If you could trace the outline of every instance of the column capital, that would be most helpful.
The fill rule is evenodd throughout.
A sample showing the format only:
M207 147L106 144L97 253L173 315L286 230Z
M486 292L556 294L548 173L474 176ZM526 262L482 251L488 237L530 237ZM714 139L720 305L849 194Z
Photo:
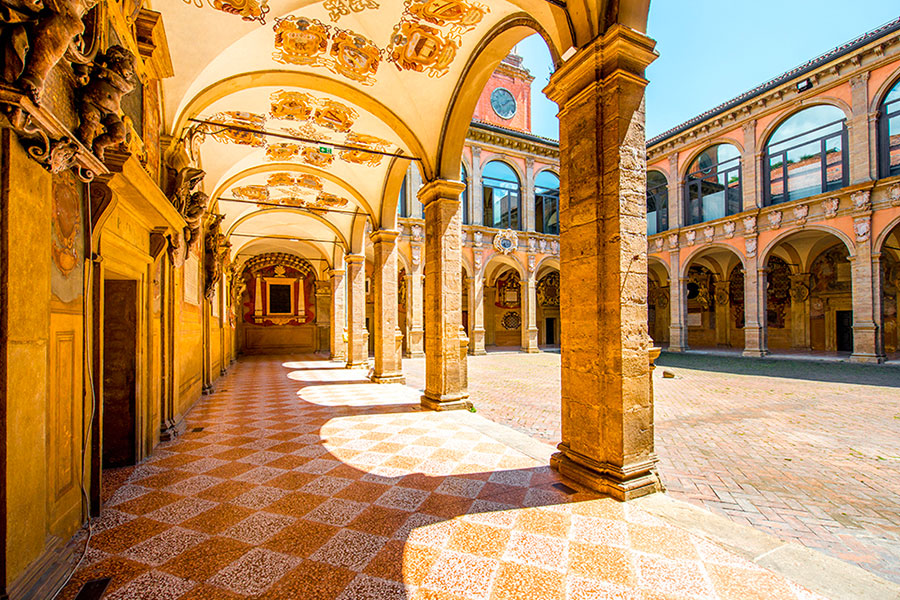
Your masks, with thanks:
M376 244L381 243L394 243L401 233L397 230L378 229L370 233L370 237L371 241Z
M361 263L365 263L365 256L360 254L346 254L345 257L345 263L350 264Z
M645 87L648 83L644 76L645 68L659 56L655 49L656 42L642 33L621 25L614 25L606 33L579 50L557 70L543 91L546 96L562 108L574 97L590 86L598 82L606 82L615 77L626 77Z
M341 269L329 269L324 273L330 278L340 277L345 275L345 270Z
M418 199L425 206L437 200L450 200L459 202L459 196L466 189L466 185L459 181L439 179L428 182L418 191Z

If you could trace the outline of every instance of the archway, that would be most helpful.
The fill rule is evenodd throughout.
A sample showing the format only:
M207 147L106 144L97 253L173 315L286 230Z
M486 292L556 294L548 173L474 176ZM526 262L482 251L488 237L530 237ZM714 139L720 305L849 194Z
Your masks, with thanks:
M668 344L671 319L670 302L670 280L668 270L665 264L657 260L650 260L648 266L648 332L655 345Z
M900 332L898 332L898 304L900 304L900 223L897 223L884 239L881 248L881 302L882 336L884 351L889 360L900 359Z
M683 276L686 309L684 326L686 327L689 348L726 348L743 349L745 345L744 324L744 311L743 262L737 252L729 246L715 246L702 250L687 263Z

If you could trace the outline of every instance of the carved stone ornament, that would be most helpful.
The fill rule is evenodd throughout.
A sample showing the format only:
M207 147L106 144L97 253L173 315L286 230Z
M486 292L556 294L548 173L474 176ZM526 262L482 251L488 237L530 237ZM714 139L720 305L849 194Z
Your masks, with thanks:
M528 251L532 253L536 252L537 248L537 242L536 238L532 237L528 237Z
M654 251L657 252L662 252L664 245L664 238L660 237L656 239L655 239L653 243Z
M870 190L862 190L851 194L851 200L855 211L870 211L872 206Z
M476 231L472 233L473 241L474 246L479 247L482 245L483 235L484 234L480 231Z
M867 216L854 219L854 230L857 242L863 242L869 240L871 229L870 218Z
M693 246L695 242L696 238L696 231L693 230L685 232L685 238L688 246Z
M541 238L539 241L539 249L540 253L545 254L547 253L548 245L548 240Z
M493 240L493 245L497 252L507 255L515 251L518 244L518 237L515 231L509 230L505 230L496 234Z
M840 202L839 198L833 197L823 201L823 207L826 219L830 219L836 217L840 206Z
M669 249L677 249L679 246L679 238L677 233L673 233L668 236Z
M889 195L892 206L900 206L900 183L894 185L890 188Z
M745 245L746 255L748 258L752 258L756 256L757 248L757 240L754 236L750 238L745 238Z
M801 205L794 207L793 212L794 218L798 225L804 225L806 224L809 212L809 205Z
M704 228L703 233L705 238L707 242L712 242L715 237L715 228L711 226L707 226L709 227Z
M412 262L414 268L420 264L421 256L421 246L412 246L411 250Z
M777 229L781 226L783 218L783 213L780 211L773 211L775 212L770 212L767 216L769 224L772 229Z
M749 235L757 233L757 224L756 217L752 216L748 216L743 219L744 232Z
M474 265L476 270L481 269L483 262L483 252L480 250L476 250L474 253Z
M719 305L725 305L729 304L730 298L730 282L724 282L720 284L718 282L715 287L714 298L715 302Z
M187 223L183 233L185 242L185 256L189 255L199 241L199 235L202 222L207 213L208 197L203 191L194 191L201 183L205 175L203 170L191 167L184 167L175 174L173 190L170 199L175 209L180 213Z
M127 128L121 117L121 99L134 90L135 84L134 75L135 57L122 46L114 45L97 57L88 74L86 82L77 92L78 113L80 122L76 135L99 159L103 161L105 148L126 142Z
M552 254L557 255L559 254L560 250L560 245L558 241L555 240L551 242L551 250Z
M809 275L802 275L800 276L792 276L791 279L790 295L793 301L798 302L804 302L809 296L810 291L809 286L803 279Z
M419 242L423 241L423 229L420 225L415 224L410 227L412 241Z
M208 300L212 300L215 294L215 289L222 277L224 264L231 246L226 237L220 230L220 226L225 215L214 215L207 230L205 241L205 255L204 259L205 275L205 286L204 295Z
M530 273L534 271L536 264L536 258L534 254L528 256L527 265L528 263L528 270Z
M728 221L723 224L724 233L725 237L729 239L733 238L736 230L736 225L734 221Z

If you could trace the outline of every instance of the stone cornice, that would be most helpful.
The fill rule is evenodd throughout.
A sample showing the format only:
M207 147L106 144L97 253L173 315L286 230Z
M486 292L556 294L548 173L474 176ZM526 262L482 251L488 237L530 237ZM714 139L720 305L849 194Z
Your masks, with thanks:
M527 154L545 157L559 161L559 150L558 146L549 141L545 143L521 137L512 132L508 133L495 130L491 130L477 126L471 126L468 131L467 140L472 142L509 149Z

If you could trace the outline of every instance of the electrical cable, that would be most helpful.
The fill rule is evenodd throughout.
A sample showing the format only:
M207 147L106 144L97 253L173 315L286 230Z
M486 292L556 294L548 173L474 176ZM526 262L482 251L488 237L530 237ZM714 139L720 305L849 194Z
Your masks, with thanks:
M81 455L81 471L79 481L81 494L82 514L87 516L87 536L80 557L63 582L49 600L55 600L61 592L71 581L85 559L93 534L90 498L84 483L87 451L92 435L97 403L93 379L93 372L92 353L87 351L86 340L83 344L83 351L87 367L88 383L90 389L91 411L87 429L84 436ZM93 290L93 276L94 264L92 218L91 209L91 193L90 182L86 182L87 189L88 207L86 220L88 232L88 246L85 253L90 259L90 264L83 288L83 314L88 315L88 302ZM88 338L83 332L83 341ZM92 321L97 315L91 314Z

